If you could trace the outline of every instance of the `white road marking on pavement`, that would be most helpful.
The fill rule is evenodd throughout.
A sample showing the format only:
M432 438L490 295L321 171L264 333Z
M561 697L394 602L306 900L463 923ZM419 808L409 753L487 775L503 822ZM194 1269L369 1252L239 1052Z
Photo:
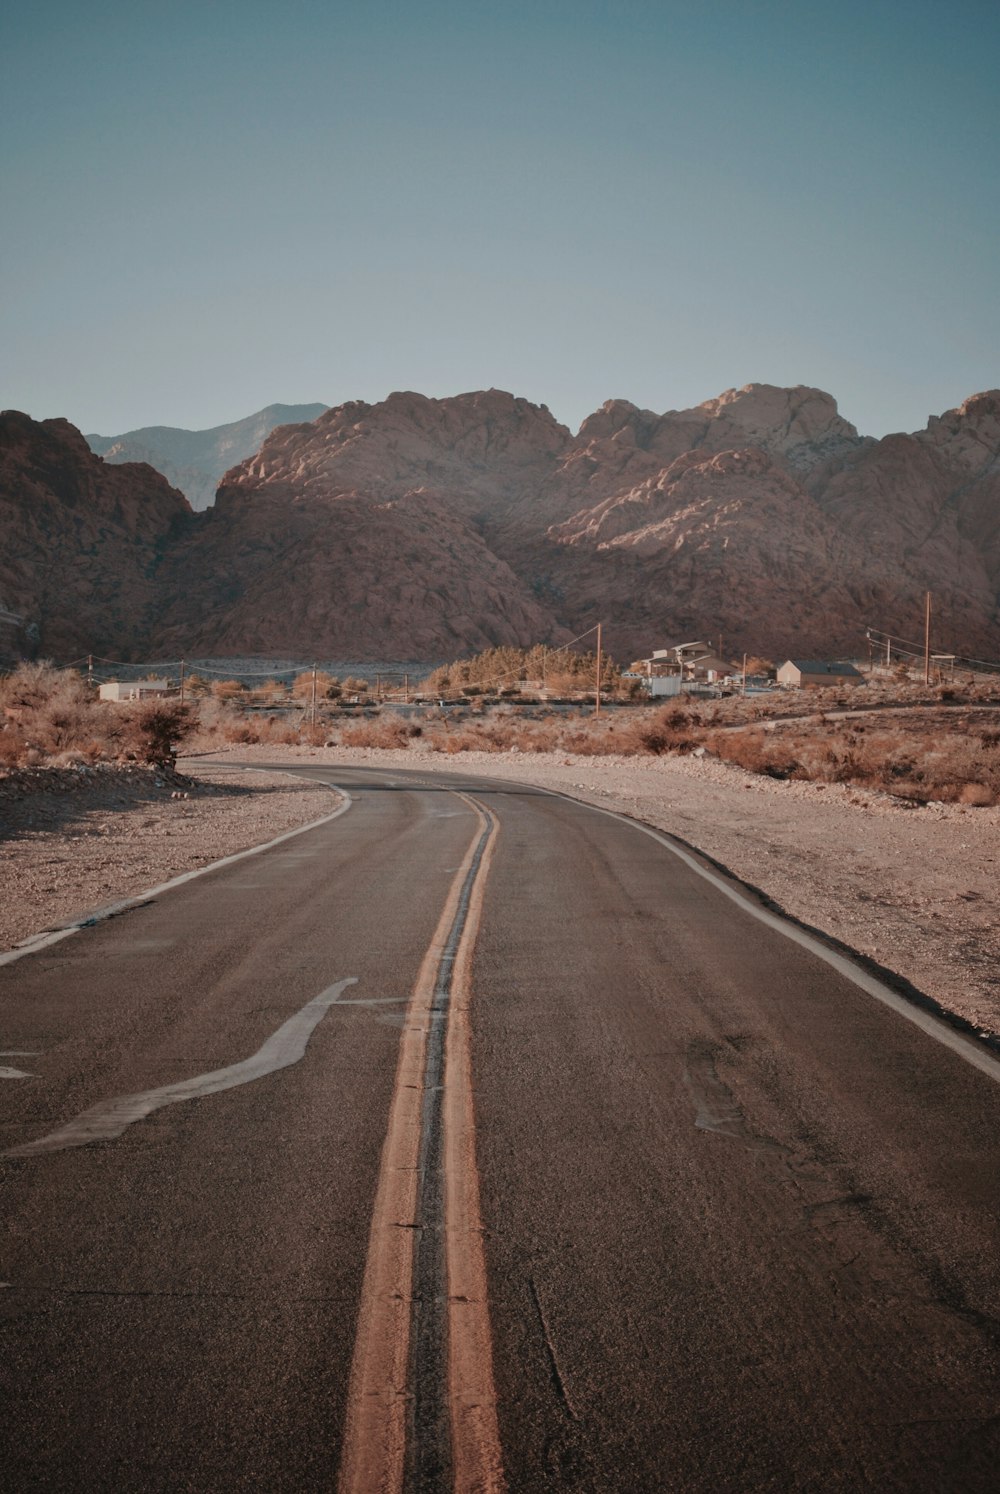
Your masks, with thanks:
M0 1066L0 1079L14 1080L34 1077L29 1073L12 1067L4 1066Z
M280 835L265 843L240 851L178 876L145 891L76 917L66 926L54 930L42 932L20 942L15 948L0 954L0 966L11 963L50 946L87 927L149 900L205 874L266 851L279 844L329 823L348 811L353 805L352 797L346 790L323 780L309 780L334 789L343 796L345 802L330 814Z
M283 1024L252 1057L239 1063L161 1088L104 1101L86 1110L65 1126L35 1141L9 1149L2 1156L17 1157L67 1149L116 1138L129 1126L163 1106L202 1097L242 1085L297 1062L304 1056L310 1036L330 1006L338 1001L343 990L356 983L358 978L348 977L327 988Z

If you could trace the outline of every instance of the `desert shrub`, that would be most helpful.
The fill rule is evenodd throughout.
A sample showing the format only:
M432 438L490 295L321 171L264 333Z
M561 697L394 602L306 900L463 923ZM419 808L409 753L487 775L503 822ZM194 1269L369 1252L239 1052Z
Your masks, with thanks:
M259 740L266 742L283 745L293 745L300 740L299 731L286 721L272 719L261 723L259 730Z
M340 733L341 744L350 747L363 747L388 749L406 747L411 733L409 724L397 715L389 713L375 720L358 722L344 727Z
M96 698L92 689L84 678L73 670L59 668L46 661L35 663L21 663L14 670L0 678L0 709L6 712L68 706L95 702Z
M85 681L73 671L55 669L50 663L22 664L0 680L0 764L7 767L42 764L57 758L66 761L89 761L116 755L119 734L117 719L107 706L97 701Z
M960 789L958 795L958 802L966 806L985 807L993 805L996 801L995 793L990 787L982 783L966 783Z
M159 699L136 703L120 713L123 724L121 742L124 753L142 762L163 765L172 765L176 758L176 746L192 733L195 722L190 706L173 699Z
M781 779L806 775L792 742L769 732L760 727L749 727L739 730L711 732L705 743L715 755L748 771Z
M220 730L224 741L234 744L257 744L260 740L260 734L256 726L242 718L237 718L222 725Z
M10 768L18 765L25 746L24 740L20 733L7 726L0 726L0 768Z

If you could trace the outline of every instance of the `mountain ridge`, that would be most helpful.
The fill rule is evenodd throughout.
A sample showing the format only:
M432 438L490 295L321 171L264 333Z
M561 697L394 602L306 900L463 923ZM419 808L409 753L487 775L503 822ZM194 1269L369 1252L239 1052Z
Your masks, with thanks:
M322 404L288 405L277 402L236 421L209 428L196 430L167 426L147 426L109 437L94 433L84 436L92 451L111 463L119 464L131 461L144 461L163 473L171 484L184 492L196 512L212 505L219 480L232 465L253 454L270 431L280 424L310 422L329 408Z
M674 635L724 636L731 650L816 656L858 651L866 623L913 636L926 588L933 590L942 643L961 652L1000 656L1000 391L984 391L928 421L924 431L876 439L860 435L823 390L750 383L687 410L658 413L609 399L573 433L544 407L495 388L437 399L402 390L375 404L355 400L325 411L314 422L277 425L256 452L226 470L211 509L179 516L153 538L146 599L130 647L169 653L282 653L365 658L448 657L497 643L561 642L601 618L609 646L622 657L636 657ZM0 572L0 592L25 611Z

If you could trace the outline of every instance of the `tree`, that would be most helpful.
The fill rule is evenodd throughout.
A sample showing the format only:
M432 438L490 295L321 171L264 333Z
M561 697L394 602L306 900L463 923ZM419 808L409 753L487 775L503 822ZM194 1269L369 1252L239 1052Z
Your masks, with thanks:
M278 679L267 679L250 691L254 699L262 704L273 704L284 697L286 692L283 684Z
M194 721L188 706L172 700L152 700L138 705L129 710L125 732L126 745L134 751L139 760L150 764L173 767L176 759L176 747L193 729Z
M314 677L317 698L326 696L331 688L339 683L335 677L324 671L318 670L314 672L310 670L296 676L292 688L293 695L302 698L312 698Z
M776 673L776 666L774 661L760 656L748 656L746 663L746 675L774 677Z

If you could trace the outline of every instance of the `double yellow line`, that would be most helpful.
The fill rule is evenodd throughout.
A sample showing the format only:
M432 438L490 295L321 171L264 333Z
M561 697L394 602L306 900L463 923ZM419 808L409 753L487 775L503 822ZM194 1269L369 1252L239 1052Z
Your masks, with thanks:
M497 817L476 799L458 794L477 816L477 830L454 879L430 947L425 954L407 1009L373 1213L353 1359L339 1481L340 1494L393 1494L405 1486L410 1421L414 1266L421 1193L419 1163L430 1036L446 960L453 959L447 1004L442 1109L443 1220L447 1310L447 1389L452 1487L463 1494L493 1494L504 1489L494 1383L475 1142L470 1043L471 967L486 880L498 830Z

